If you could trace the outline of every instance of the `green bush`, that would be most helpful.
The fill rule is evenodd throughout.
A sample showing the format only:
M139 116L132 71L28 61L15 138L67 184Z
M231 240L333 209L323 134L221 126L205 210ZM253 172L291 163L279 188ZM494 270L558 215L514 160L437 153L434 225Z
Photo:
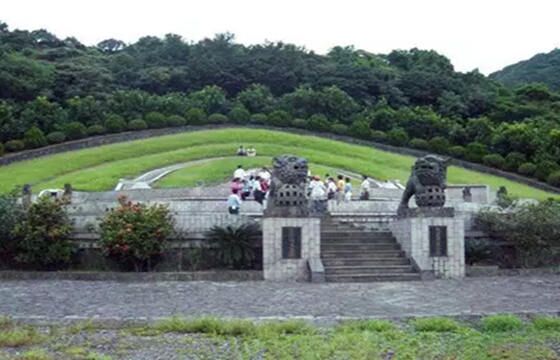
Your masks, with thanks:
M331 130L331 124L327 118L327 117L322 114L314 114L308 119L307 124L307 129L314 131L327 132Z
M527 162L520 165L517 170L518 173L527 176L533 176L536 170L536 165L530 162Z
M348 134L351 136L367 140L371 139L371 130L368 123L366 121L362 120L355 120L351 125L348 130Z
M70 241L70 235L72 231L71 223L65 210L65 204L63 201L51 199L49 196L40 198L27 209L21 222L16 225L13 233L16 240L15 257L16 261L29 267L37 269L46 269L50 270L64 268L69 264L73 250L72 244Z
M447 153L449 146L450 148L450 144L449 142L446 138L442 137L435 137L431 139L430 138L429 144L431 151L441 154L443 154Z
M100 241L102 250L105 255L127 265L131 263L136 271L151 271L155 263L163 253L166 241L173 231L173 220L168 208L162 205L155 205L149 206L139 203L133 203L123 196L119 198L119 208L109 210L100 224Z
M524 154L517 152L511 152L506 156L505 161L504 169L510 171L514 172L518 170L519 166L526 162L526 157Z
M104 123L104 126L106 130L110 133L119 133L125 131L127 128L127 124L123 117L119 115L114 114L110 114L106 119Z
M106 130L104 126L97 124L95 125L93 125L87 128L87 135L90 136L95 136L102 135L106 133Z
M281 110L277 110L272 112L268 115L268 124L279 127L286 127L290 126L291 121L291 117L289 113L285 111Z
M412 138L414 139L410 140L409 145L413 148L423 150L427 150L430 148L430 144L426 140L417 138Z
M217 253L216 257L224 267L234 269L250 269L254 267L254 262L256 257L255 250L255 240L260 233L260 229L255 224L244 224L237 227L231 226L221 227L215 226L206 233L206 237L216 248Z
M3 156L5 152L5 149L3 144L1 142L0 145L0 156Z
M560 318L558 317L544 316L539 316L535 318L534 318L532 322L533 322L533 327L538 330L549 331L560 331Z
M34 126L25 132L23 140L26 148L30 149L42 147L47 145L47 139L44 134L40 129Z
M439 317L433 317L431 318L420 318L412 320L411 324L416 331L425 332L455 332L462 328L455 320L449 318Z
M371 131L371 139L374 141L382 143L387 142L388 138L387 134L385 132L378 130L375 130Z
M488 154L486 145L476 142L472 142L474 143L470 143L466 146L465 157L468 161L475 162L482 162L482 158Z
M534 175L536 177L540 180L542 181L546 181L550 174L559 170L560 170L560 164L559 166L556 162L549 160L545 160L538 163L537 162L536 169Z
M134 131L144 130L148 128L148 126L146 122L144 120L140 119L134 119L128 123L128 129Z
M205 124L207 116L203 109L197 108L190 108L185 114L185 118L188 125L201 125Z
M66 136L63 132L57 131L53 132L52 132L47 135L47 141L51 144L58 144L63 142L66 140Z
M163 128L167 126L167 121L166 117L162 113L156 112L150 112L144 116L144 119L149 128L152 129Z
M4 144L5 150L8 152L15 152L23 150L25 147L25 145L23 141L19 140L10 140Z
M242 105L237 105L228 113L228 117L232 122L240 124L244 123L248 123L250 120L251 115L249 111Z
M250 116L250 123L257 124L267 124L268 122L268 117L266 114L262 113L257 113Z
M184 117L177 115L172 115L167 118L167 126L173 127L177 127L184 126L188 123Z
M349 130L349 128L347 125L340 123L336 122L338 123L334 123L331 127L331 131L336 134L343 135L347 135Z
M68 140L76 140L81 139L87 136L87 129L84 124L83 124L79 122L71 122L67 124L66 124L64 128L64 132Z
M496 315L488 316L482 319L482 327L485 332L501 332L512 331L517 330L522 328L523 324L521 320L517 316L506 314L502 315Z
M551 185L556 187L560 187L560 171L555 171L549 175L547 179L547 183Z
M346 332L361 332L365 331L374 332L385 332L395 330L396 326L392 322L385 320L351 320L342 322L336 329L337 331Z
M466 150L465 149L463 146L455 145L457 146L451 146L448 150L449 155L453 156L452 157L461 159L464 158Z
M482 159L483 164L487 166L493 167L498 169L502 169L504 167L505 163L505 159L499 154L488 154L490 155L485 155Z
M396 146L405 146L408 142L408 135L404 129L400 128L396 128L391 130L387 133L389 143Z
M10 264L15 257L15 240L13 234L14 229L23 216L23 208L18 202L18 195L14 192L7 194L1 194L0 197L0 264Z
M222 124L227 123L229 119L224 115L220 113L214 113L209 116L208 117L207 122L210 124Z
M292 126L298 128L304 129L307 128L307 120L299 118L297 118L292 121Z

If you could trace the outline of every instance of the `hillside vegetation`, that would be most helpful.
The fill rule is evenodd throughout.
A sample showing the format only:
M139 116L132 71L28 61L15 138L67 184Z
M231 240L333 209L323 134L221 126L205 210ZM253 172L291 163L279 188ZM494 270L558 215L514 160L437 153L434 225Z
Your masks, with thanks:
M414 158L371 148L322 138L275 131L240 128L198 131L115 144L54 155L7 165L0 172L0 192L10 191L14 186L31 183L36 191L45 188L59 188L69 182L77 190L97 191L113 189L121 178L132 178L150 170L174 164L206 159L206 164L199 164L187 175L188 169L162 181L163 186L186 186L195 184L200 181L207 183L227 180L234 169L235 160L230 160L226 169L222 157L232 157L239 145L254 146L258 152L258 158L239 161L256 161L246 166L260 165L263 157L270 157L288 153L306 157L321 176L330 169L346 170L361 174L366 174L381 180L397 179L404 183L408 179ZM556 195L499 177L480 173L456 167L450 167L447 180L452 184L487 184L496 189L500 186L506 186L510 194L515 196L545 199Z
M297 127L346 135L441 153L534 177L560 187L560 95L540 85L529 85L513 90L474 71L467 73L456 72L448 58L434 51L417 49L393 51L388 54L374 54L348 46L337 46L324 56L291 44L269 43L247 46L235 42L233 34L220 34L193 44L172 33L162 38L147 36L130 45L115 39L102 40L97 46L85 46L74 38L60 39L45 30L10 30L6 24L0 22L0 144L0 151L14 152L99 134L192 124L249 123Z
M501 70L490 75L489 77L509 86L519 86L531 83L541 83L556 91L560 90L560 49L556 49L550 52L538 54L529 59L510 65Z

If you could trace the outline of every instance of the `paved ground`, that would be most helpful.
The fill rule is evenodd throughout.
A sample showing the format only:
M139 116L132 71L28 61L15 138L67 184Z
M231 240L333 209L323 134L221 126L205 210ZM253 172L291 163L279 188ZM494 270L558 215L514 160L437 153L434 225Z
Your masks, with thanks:
M328 320L343 317L391 317L437 315L476 315L501 312L530 313L560 313L560 275L545 276L470 278L461 281L445 280L418 282L323 284L254 282L228 283L198 282L152 282L136 283L68 281L0 281L0 314L29 319L40 318L57 320L76 317L94 317L104 319L136 319L165 317L173 315L195 316L202 315L260 318L301 316Z

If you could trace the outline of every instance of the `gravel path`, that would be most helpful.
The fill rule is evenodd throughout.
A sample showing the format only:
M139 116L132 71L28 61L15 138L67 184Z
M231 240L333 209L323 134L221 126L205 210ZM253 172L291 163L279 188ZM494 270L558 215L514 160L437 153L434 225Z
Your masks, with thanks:
M469 278L460 281L446 280L411 282L324 284L256 282L149 282L137 283L70 281L0 281L0 314L26 319L60 320L78 318L119 319L151 319L175 315L192 316L209 315L248 318L289 317L308 317L316 319L333 320L340 318L369 317L394 317L440 315L476 315L505 312L522 313L560 313L560 276L556 275L535 276Z

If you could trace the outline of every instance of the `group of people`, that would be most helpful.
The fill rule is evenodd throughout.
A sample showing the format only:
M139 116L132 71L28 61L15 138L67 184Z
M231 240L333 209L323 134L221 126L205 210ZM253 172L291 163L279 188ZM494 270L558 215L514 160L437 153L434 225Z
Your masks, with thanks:
M331 200L336 199L338 202L343 201L351 201L353 193L353 186L350 178L342 175L338 175L336 180L327 173L323 182L319 176L311 176L308 186L308 196L313 200ZM360 200L368 200L370 193L370 185L369 178L365 175L363 175L360 187Z
M236 153L236 155L241 156L246 156L253 157L257 155L256 149L253 147L252 146L246 149L242 146L244 145L240 145Z
M264 206L270 186L271 174L266 167L259 171L248 172L243 169L242 165L238 165L237 169L234 171L232 180L230 186L230 194L227 201L229 214L239 214L241 203L252 196L255 201Z

